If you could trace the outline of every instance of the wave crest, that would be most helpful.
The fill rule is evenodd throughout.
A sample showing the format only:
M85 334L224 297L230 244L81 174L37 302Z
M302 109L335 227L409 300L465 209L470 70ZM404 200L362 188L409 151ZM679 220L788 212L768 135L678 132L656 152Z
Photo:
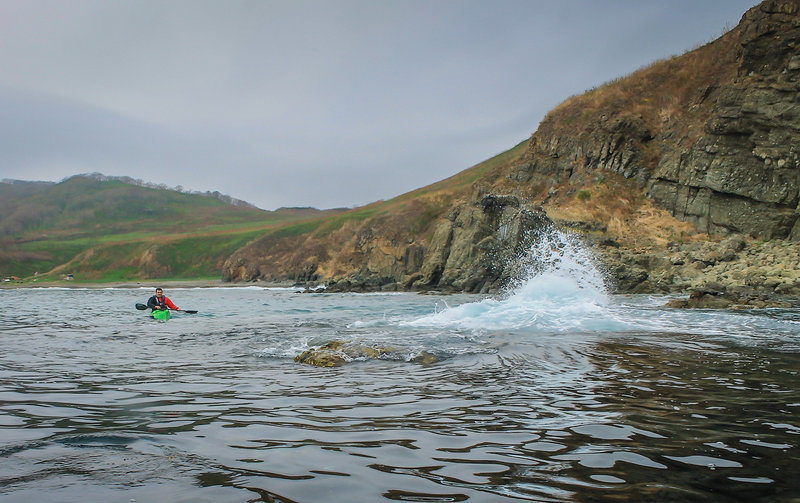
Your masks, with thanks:
M574 236L555 229L549 229L540 233L530 250L513 266L519 269L521 279L511 284L504 295L497 299L487 299L450 308L420 318L408 323L412 326L422 326L496 330L501 329L516 329L534 326L543 331L564 331L578 329L607 329L617 327L607 308L608 295L603 274L596 265L588 249Z

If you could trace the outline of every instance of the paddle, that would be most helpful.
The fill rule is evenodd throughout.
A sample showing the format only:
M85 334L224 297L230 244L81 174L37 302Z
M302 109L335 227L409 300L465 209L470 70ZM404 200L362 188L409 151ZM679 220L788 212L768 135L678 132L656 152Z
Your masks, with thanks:
M148 306L144 304L140 303L136 303L135 306L137 310L144 310L148 309ZM189 314L195 314L199 311L195 310L181 310L177 312L181 312Z

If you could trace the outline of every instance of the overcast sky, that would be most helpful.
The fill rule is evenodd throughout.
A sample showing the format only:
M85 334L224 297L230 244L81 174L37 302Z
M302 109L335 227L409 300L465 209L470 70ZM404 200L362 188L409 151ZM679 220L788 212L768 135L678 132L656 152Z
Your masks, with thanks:
M400 0L328 1L0 0L0 178L57 181L78 173L101 172L200 191L215 190L269 209L285 206L343 207L360 205L395 196L452 175L515 145L532 134L547 111L572 95L718 37L726 27L734 27L755 0Z

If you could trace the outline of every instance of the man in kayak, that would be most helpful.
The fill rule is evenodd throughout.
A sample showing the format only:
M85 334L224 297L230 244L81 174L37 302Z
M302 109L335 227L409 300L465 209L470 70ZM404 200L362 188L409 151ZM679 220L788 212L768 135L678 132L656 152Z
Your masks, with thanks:
M163 291L161 287L155 289L155 295L150 298L147 303L147 307L153 310L164 310L169 309L178 311L182 310L174 304L170 299L163 295Z

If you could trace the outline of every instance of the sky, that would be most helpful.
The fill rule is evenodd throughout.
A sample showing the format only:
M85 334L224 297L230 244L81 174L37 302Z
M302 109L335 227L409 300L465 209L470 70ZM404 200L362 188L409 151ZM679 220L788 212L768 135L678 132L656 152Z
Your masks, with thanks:
M531 136L546 113L568 97L710 41L736 25L755 0L258 0L0 0L0 178L59 181L75 174L96 172L196 191L218 191L268 210L288 206L353 207L393 197L448 177L508 149Z

